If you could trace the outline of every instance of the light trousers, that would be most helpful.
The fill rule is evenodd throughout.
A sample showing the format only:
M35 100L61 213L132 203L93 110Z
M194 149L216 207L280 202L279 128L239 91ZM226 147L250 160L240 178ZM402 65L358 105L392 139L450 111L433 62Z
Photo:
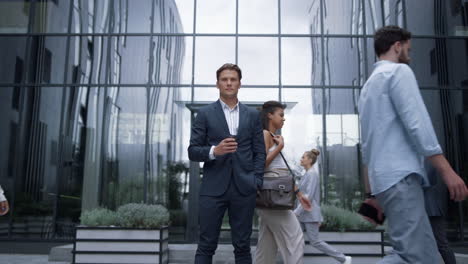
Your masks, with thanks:
M416 174L411 174L404 178L399 182L387 190L376 195L377 200L383 209L388 221L388 233L394 250L377 263L381 264L426 264L435 263L439 258L437 246L433 234L425 209L424 195L421 184L421 177Z
M276 257L278 250L280 253L284 264L303 264L304 242L303 233L300 224L295 215L291 210L269 210L257 209L257 213L259 217L259 236L256 250L255 263L258 264L274 264L276 261Z
M309 240L311 246L315 247L318 250L332 257L338 261L342 263L346 260L344 254L336 250L328 244L319 238L319 229L320 223L316 222L308 222L300 224L304 227L305 227L306 234Z

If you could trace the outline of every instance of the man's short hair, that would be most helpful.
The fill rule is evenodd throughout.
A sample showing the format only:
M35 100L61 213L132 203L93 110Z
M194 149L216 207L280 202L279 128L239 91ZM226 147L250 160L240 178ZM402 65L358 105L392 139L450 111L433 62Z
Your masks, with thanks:
M241 70L238 66L238 65L230 63L226 63L220 67L216 72L216 77L218 82L219 81L219 77L222 71L227 70L233 70L237 72L240 81L242 79L242 75Z
M407 40L411 39L411 33L408 31L397 26L385 26L377 30L374 36L374 47L377 57L385 53L389 50L392 45L398 41L406 42Z

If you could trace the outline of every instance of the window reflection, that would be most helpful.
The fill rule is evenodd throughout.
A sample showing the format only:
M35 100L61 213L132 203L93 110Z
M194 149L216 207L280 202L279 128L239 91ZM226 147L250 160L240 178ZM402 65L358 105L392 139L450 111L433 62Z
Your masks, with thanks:
M236 2L234 1L202 0L204 1L197 1L197 7L196 33L235 33L236 29Z
M278 38L262 38L240 37L239 40L239 65L245 74L243 74L243 85L254 85L258 84L269 85L277 85L279 80L278 57Z
M31 2L25 0L21 1L13 0L6 1L0 1L0 33L24 33L28 32L28 28L30 21L29 17L30 17Z
M312 8L313 5L318 5L319 1L310 0L306 0L286 1L282 0L281 3L281 33L286 34L298 34L321 33L319 32L310 32L310 25L319 26L320 24L320 12L313 13L310 11L320 11L316 8Z
M235 38L231 37L198 37L196 40L196 48L195 53L197 54L195 60L195 82L198 84L215 84L216 80L216 70L222 65L227 62L234 63L235 61ZM244 70L241 64L240 66L242 70ZM212 51L216 49L216 53Z
M353 211L357 210L362 200L362 187L360 174L359 145L359 125L357 111L357 99L359 95L357 91L348 89L343 90L335 89L329 89L326 95L326 133L327 151L326 155L328 166L328 174L324 174L325 199L326 203L335 205L349 209Z
M364 40L360 38L326 38L325 41L325 84L330 85L352 85L354 86L363 84L365 80L365 59Z
M300 85L321 84L321 55L318 49L320 42L318 38L281 38L282 50L281 54L282 70L282 83L285 85Z
M263 0L249 1L251 0L239 0L239 33L278 33L278 1Z
M324 0L324 29L326 34L363 34L363 20L362 18L364 9L362 5L363 1L357 0L342 1L338 0ZM319 6L315 6L315 8L320 8ZM316 14L318 12L313 12Z

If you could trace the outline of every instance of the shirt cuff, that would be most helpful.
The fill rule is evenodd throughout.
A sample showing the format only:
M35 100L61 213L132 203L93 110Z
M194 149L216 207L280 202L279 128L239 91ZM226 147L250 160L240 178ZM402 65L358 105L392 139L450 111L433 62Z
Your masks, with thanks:
M442 148L441 148L439 144L436 145L431 147L427 147L427 148L423 150L423 154L426 158L427 157L439 154L443 154Z
M214 150L215 146L213 146L210 148L209 155L209 159L212 160L216 159L215 155L214 154Z

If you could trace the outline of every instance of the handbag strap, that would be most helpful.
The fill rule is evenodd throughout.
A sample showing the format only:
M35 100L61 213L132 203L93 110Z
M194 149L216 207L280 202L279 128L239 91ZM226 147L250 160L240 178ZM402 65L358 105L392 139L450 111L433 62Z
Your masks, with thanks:
M281 157L285 163L287 167L293 178L293 182L295 182L295 175L291 169L289 165L283 155L281 151L279 153ZM273 138L275 135L275 133L274 135L271 131L270 134Z

